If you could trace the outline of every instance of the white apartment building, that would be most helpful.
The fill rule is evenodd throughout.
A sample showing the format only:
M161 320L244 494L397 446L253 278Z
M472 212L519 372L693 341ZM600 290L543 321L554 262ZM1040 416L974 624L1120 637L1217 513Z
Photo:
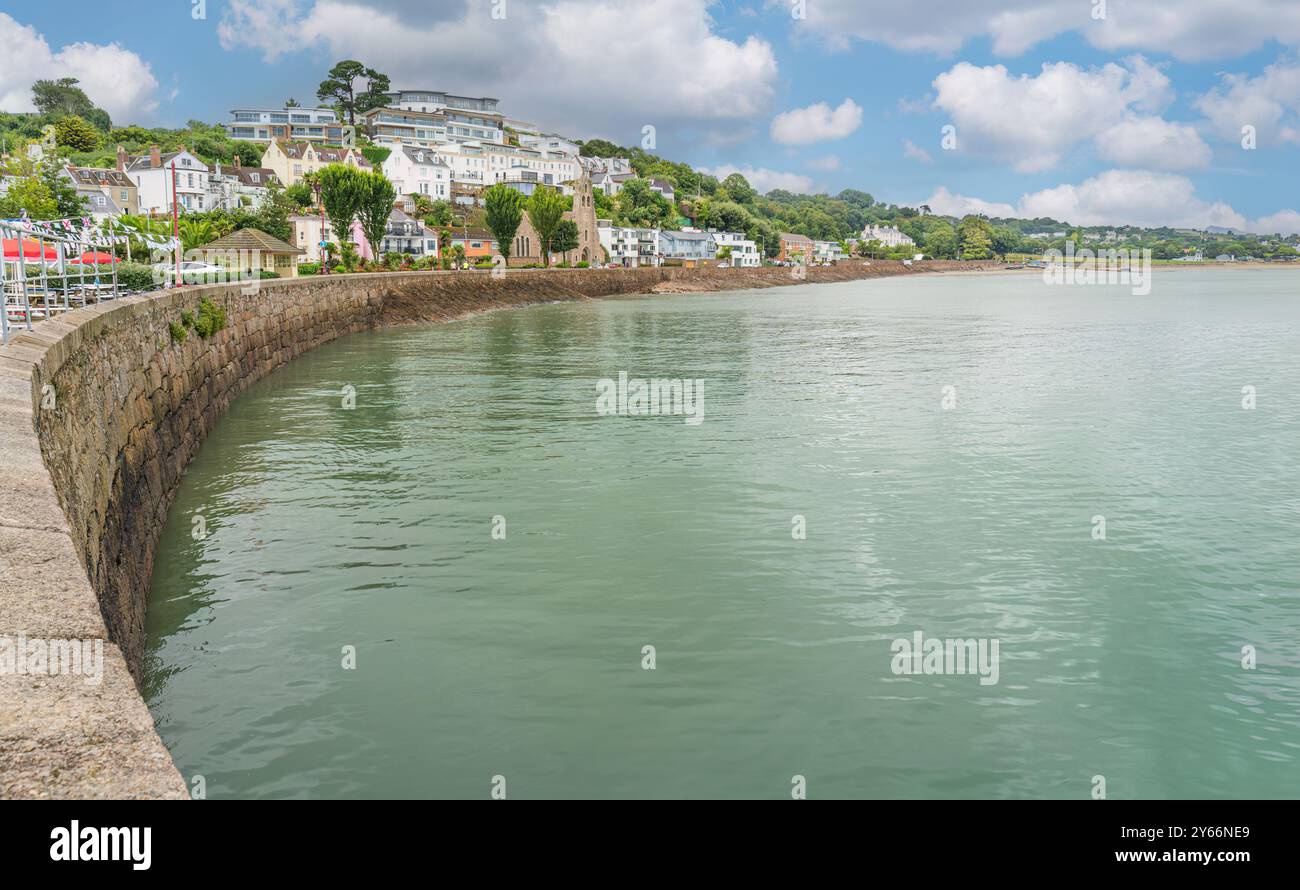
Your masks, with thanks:
M639 264L639 228L613 226L609 220L598 220L598 236L601 244L609 254L610 262L628 268L636 268Z
M393 184L400 196L413 194L427 196L432 200L449 201L452 172L451 168L435 150L415 146L397 145L383 164L382 172Z
M140 213L169 215L173 208L173 193L179 212L211 210L209 194L209 168L198 158L186 149L161 155L158 146L152 146L149 155L129 157L119 153L118 161L119 169L137 185Z
M731 247L731 266L736 267L756 268L762 265L762 258L756 242L747 239L742 232L711 232L719 251L724 247Z
M285 107L271 109L249 108L231 110L232 121L222 125L231 139L259 142L268 142L279 139L292 141L341 142L343 135L343 123L338 121L334 109L322 107L305 108L299 107Z
M438 155L450 169L452 181L464 185L487 187L499 182L524 181L519 171L528 171L536 175L528 181L560 188L567 193L561 184L578 179L581 169L576 159L552 152L488 143L466 143L455 145L442 145L437 148Z
M519 142L522 147L548 151L577 159L581 148L574 142L554 134L532 134L520 133Z
M610 262L629 268L659 265L661 260L660 233L658 229L613 226L611 220L598 220L597 230L600 243L609 254Z
M448 109L496 114L500 114L499 99L488 97L466 97L435 90L412 89L392 91L386 94L389 101L389 107L421 112L436 112Z
M863 242L878 241L886 247L909 246L914 246L914 240L902 232L895 226L882 226L868 224L863 230L860 237Z

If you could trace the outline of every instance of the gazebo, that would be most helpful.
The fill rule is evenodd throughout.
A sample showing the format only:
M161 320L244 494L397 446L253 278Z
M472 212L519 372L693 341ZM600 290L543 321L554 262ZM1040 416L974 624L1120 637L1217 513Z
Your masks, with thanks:
M299 260L305 251L256 228L243 228L198 248L198 252L203 253L208 262L225 267L230 270L275 272L284 278L297 277Z

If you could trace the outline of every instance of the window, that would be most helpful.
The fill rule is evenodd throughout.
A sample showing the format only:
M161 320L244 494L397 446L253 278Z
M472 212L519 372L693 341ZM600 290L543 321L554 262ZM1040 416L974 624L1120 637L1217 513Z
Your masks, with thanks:
M129 191L126 189L120 189L120 199L124 204L129 203Z
M107 198L101 195L95 197L95 201L98 206L106 206L107 202Z

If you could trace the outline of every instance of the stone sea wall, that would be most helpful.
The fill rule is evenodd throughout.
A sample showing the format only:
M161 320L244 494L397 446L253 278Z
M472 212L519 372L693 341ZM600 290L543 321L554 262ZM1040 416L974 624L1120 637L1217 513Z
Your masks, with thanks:
M437 322L497 308L626 294L731 290L971 268L973 264L851 263L810 270L799 280L787 269L512 270L500 277L484 272L339 275L264 282L252 293L239 284L190 287L89 306L38 324L0 349L0 797L186 797L186 784L175 768L136 687L143 657L145 608L157 540L186 467L232 400L249 385L302 353L346 334L389 324ZM100 678L42 671L40 663L13 657L22 641L78 640L103 646ZM227 327L206 340L193 333L174 343L169 326L206 297L226 310Z

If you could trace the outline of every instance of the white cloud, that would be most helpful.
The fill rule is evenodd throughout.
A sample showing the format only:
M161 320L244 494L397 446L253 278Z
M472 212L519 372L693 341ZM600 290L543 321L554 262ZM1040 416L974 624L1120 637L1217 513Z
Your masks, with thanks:
M808 166L812 169L820 171L829 172L838 171L841 167L841 161L839 157L835 155L828 155L828 156L816 158L808 161Z
M901 50L952 54L972 39L987 37L998 55L1013 56L1057 35L1073 31L1098 48L1112 52L1155 51L1188 61L1235 57L1259 48L1274 40L1286 45L1300 45L1300 4L1284 0L1148 0L1107 3L1105 19L1093 19L1094 4L1083 0L1000 0L996 4L954 0L917 0L908 4L891 0L818 0L806 3L807 19L795 23L801 30L841 49L856 40L878 42ZM768 7L789 13L789 0L768 0Z
M1286 235L1300 232L1300 212L1293 210L1283 210L1273 214L1256 220L1252 227L1253 231L1263 234L1275 234L1280 233Z
M1115 169L1106 171L1077 184L1067 184L1023 195L1016 204L1000 203L954 193L940 186L925 202L935 213L958 216L973 213L997 217L1039 218L1048 217L1075 225L1124 225L1190 227L1222 226L1247 231L1290 233L1300 231L1300 213L1288 209L1252 222L1224 202L1199 199L1192 181L1181 175L1151 171Z
M939 186L924 203L929 206L935 214L963 217L972 214L1001 218L1010 218L1018 215L1016 208L1010 204L991 202L974 197L953 193L943 186Z
M778 114L771 123L770 135L774 142L786 145L803 145L847 137L861 126L863 111L852 99L846 98L839 106L833 109L826 103L822 102Z
M1205 128L1214 135L1226 141L1240 143L1243 125L1255 126L1258 146L1266 146L1286 142L1300 143L1300 73L1300 64L1293 62L1279 62L1265 68L1259 76L1253 78L1238 74L1221 74L1218 86L1198 98L1193 105L1205 115Z
M934 79L936 108L946 112L956 128L957 150L990 157L1012 164L1018 172L1036 172L1052 168L1081 143L1098 138L1098 151L1118 162L1180 168L1207 163L1209 151L1192 129L1149 115L1163 109L1173 97L1169 77L1141 57L1131 57L1122 66L1111 62L1099 68L1085 69L1068 62L1044 64L1038 74L1013 76L1003 65L979 67L963 61ZM1160 155L1161 148L1191 152L1183 156Z
M796 193L811 194L815 188L812 178L799 174L776 171L765 168L755 168L748 166L721 165L710 169L704 169L702 172L712 175L721 180L734 173L740 173L759 193L765 193L775 189L780 189Z
M248 46L260 49L268 60L281 56L288 46L297 50L325 47L329 58L357 58L387 73L395 87L426 87L505 97L505 114L576 135L601 136L623 144L639 144L642 125L655 125L660 151L695 131L729 132L736 123L767 112L779 68L771 45L756 36L733 40L716 35L707 0L557 0L508 0L505 20L493 19L491 0L469 0L437 6L393 0L318 0L299 13L293 0L235 0L220 24L223 47Z
M147 120L158 104L156 96L159 85L148 63L117 43L99 44L80 42L66 45L55 51L35 28L21 24L7 14L0 12L0 45L5 48L4 61L0 65L0 109L12 112L35 111L31 89L35 80L74 77L93 103L107 111L116 124Z
M1127 167L1161 168L1175 170L1203 168L1210 163L1212 152L1195 128L1189 125L1169 122L1157 117L1140 117L1132 115L1097 135L1096 144L1099 156L1105 160Z
M300 48L296 41L284 40L284 35L297 26L300 14L299 5L295 0L228 0L227 7L217 27L218 40L222 48L228 51L239 49L260 51L266 61L273 62L283 55Z
M933 158L929 152L914 143L910 140L904 140L904 155L925 164L933 164Z

